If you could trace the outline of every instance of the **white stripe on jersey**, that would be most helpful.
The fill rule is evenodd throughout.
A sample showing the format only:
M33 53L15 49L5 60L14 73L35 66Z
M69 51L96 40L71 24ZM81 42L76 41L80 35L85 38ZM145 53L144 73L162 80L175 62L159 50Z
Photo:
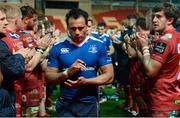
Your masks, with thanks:
M88 36L90 39L103 43L103 41L92 36Z

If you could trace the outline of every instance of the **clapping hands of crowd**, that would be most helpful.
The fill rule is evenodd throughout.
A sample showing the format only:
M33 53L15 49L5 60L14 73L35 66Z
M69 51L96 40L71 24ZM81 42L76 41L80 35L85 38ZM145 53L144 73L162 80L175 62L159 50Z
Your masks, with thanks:
M138 46L142 48L143 47L148 46L148 36L144 34L142 34L139 32L137 32L136 35L136 39Z
M136 34L132 34L135 35L133 37L129 37L129 35L127 33L124 37L124 39L127 45L128 43L132 48L137 49L138 47L136 39L136 35L135 37Z
M50 44L52 40L52 38L50 37L52 37L50 33L49 33L45 35L41 38L37 39L37 43L36 41L37 45L37 47L42 49L46 49Z
M28 55L32 49L28 48L22 48L18 50L17 51L13 50L13 55L17 54L21 54L25 59L31 58L29 57L28 56Z

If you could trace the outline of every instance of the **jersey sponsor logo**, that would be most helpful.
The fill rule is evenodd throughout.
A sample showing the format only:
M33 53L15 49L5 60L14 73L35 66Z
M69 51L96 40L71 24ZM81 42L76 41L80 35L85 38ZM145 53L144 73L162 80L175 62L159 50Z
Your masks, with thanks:
M154 51L159 53L162 54L163 54L166 48L167 44L163 42L157 42L156 47L155 45Z
M21 37L17 34L13 33L9 33L10 37L14 39L19 39Z
M96 45L90 45L89 50L88 48L88 52L95 53L97 53L97 49Z
M65 54L69 53L69 48L62 48L60 49L61 53L61 54Z
M88 71L95 70L96 67L86 67L86 68L82 70L84 71Z

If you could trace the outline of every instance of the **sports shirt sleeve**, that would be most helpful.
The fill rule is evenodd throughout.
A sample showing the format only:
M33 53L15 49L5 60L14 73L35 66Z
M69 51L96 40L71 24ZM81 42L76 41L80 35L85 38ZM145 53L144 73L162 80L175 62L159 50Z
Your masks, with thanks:
M152 59L153 59L160 62L160 63L164 64L166 61L166 60L168 57L170 53L171 51L172 53L172 47L170 46L172 46L170 41L166 41L161 39L160 40L156 42L152 52Z
M5 73L12 74L12 76L22 76L20 75L24 74L25 68L25 58L20 54L18 54L12 55L10 51L9 50L8 46L1 40L0 41L0 60L2 72Z
M104 43L102 43L102 44L99 51L99 58L98 62L99 60L98 64L99 62L99 67L112 63L111 57L107 55L106 47Z
M48 59L48 67L52 67L59 68L58 54L58 52L56 46L54 46L50 51Z

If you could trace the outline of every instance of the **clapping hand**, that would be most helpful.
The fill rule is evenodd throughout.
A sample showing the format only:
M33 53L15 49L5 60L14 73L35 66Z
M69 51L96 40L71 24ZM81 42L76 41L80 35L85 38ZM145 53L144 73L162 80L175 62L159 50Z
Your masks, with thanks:
M137 44L141 47L148 46L148 40L147 36L142 34L138 32L136 34L137 39L136 37Z
M31 49L27 48L22 48L16 51L13 49L13 55L17 54L21 54L25 59L28 53L30 53Z
M77 59L71 66L68 70L68 75L70 75L70 76L74 74L80 70L82 70L86 68L86 66L85 62L79 59Z
M37 43L37 47L42 49L46 49L49 45L51 42L51 34L47 34L42 37L43 38L38 39L36 43Z
M70 80L69 79L64 82L64 84L70 87L76 87L85 85L86 81L87 80L83 77L79 77L78 79L74 81Z

